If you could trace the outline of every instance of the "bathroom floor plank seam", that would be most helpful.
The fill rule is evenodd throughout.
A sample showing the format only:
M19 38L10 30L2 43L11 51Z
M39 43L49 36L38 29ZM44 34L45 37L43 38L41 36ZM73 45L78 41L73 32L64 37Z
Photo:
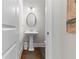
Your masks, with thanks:
M20 59L42 59L42 54L41 56L40 48L35 48L35 51L34 52L30 52L26 50L24 50L22 54Z

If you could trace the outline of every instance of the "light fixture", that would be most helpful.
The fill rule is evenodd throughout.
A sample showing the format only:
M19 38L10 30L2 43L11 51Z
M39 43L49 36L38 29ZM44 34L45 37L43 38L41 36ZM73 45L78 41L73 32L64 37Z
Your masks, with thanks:
M29 6L28 11L30 11L34 12L35 10L35 8L31 7L30 8Z

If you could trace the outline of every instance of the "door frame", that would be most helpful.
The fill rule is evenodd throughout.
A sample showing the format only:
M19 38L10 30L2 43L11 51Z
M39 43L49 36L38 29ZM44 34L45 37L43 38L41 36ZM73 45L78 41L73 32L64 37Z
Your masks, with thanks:
M52 50L53 46L52 48L53 36L52 38L53 32L53 27L52 29L53 25L52 27L53 23L53 19L52 21L53 17L53 13L52 4L52 0L45 0L45 41L46 39L45 46L45 59L52 59L53 58L52 54Z

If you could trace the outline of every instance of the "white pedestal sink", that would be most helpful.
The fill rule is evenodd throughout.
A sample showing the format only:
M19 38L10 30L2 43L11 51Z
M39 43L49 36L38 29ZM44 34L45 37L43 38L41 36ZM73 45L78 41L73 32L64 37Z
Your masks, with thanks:
M33 36L38 34L38 32L32 31L25 31L25 34L29 36L29 51L34 51L33 40Z

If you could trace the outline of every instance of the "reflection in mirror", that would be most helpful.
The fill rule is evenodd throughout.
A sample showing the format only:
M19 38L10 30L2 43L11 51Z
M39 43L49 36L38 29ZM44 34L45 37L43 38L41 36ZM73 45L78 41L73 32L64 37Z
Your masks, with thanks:
M29 13L26 19L26 22L29 27L34 27L36 24L36 19L37 21L35 14L31 13Z

